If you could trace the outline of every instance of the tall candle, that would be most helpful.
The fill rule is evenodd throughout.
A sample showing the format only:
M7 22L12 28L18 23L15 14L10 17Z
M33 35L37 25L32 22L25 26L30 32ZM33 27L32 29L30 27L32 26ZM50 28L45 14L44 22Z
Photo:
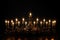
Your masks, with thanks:
M27 21L25 21L25 25L27 25Z
M14 22L12 22L12 26L14 27Z
M51 25L51 20L49 20L49 25Z
M20 26L20 21L18 21L18 26Z
M18 23L18 19L16 17L15 22L16 20L16 26Z
M48 26L48 21L46 21L46 26Z
M29 17L32 17L32 13L29 13Z
M43 22L41 21L40 21L40 22L41 27Z
M36 23L34 20L33 22L34 26Z
M22 24L24 24L25 18L22 18Z
M5 22L6 27L8 22L6 19Z
M53 20L52 22L52 26L55 26L56 24L56 20Z

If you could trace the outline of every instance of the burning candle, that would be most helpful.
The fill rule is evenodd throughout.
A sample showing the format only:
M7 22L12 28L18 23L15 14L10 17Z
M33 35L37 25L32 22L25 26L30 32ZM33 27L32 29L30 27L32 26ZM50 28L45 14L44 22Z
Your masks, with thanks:
M46 21L46 27L48 25L48 21Z
M34 26L36 22L34 20L33 22Z
M52 22L52 26L55 26L56 24L56 20L53 20Z
M5 23L7 23L7 20L5 20Z
M40 25L42 25L42 23L44 22L40 21Z
M37 17L36 19L37 23L39 20Z
M39 19L37 17L36 20L38 24Z
M6 19L5 22L6 27L8 22Z
M7 22L9 25L9 20Z
M15 21L17 22L18 20L16 17Z
M41 20L40 23L41 27L43 23Z
M27 25L27 21L25 21L25 25Z
M14 20L11 20L11 24L13 21Z
M30 12L29 17L32 17L32 13L31 14Z
M18 19L16 17L15 22L16 20L16 26L18 23Z
M45 21L47 20L43 19L43 28L45 28L45 24L46 22Z
M43 19L43 22L45 22L45 19Z
M14 26L14 22L15 21L11 20L11 26Z
M20 26L20 21L18 21L18 26Z
M51 25L51 20L49 20L49 25Z
M11 25L14 26L14 22L12 22Z
M24 24L25 18L22 18L22 24Z

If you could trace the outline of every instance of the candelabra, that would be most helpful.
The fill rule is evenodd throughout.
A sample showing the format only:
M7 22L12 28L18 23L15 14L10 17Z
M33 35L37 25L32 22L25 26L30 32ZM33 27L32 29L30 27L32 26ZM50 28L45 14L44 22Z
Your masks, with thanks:
M7 20L5 20L6 30L10 29L11 30L15 32L15 31L19 32L24 31L34 31L45 32L45 28L46 29L48 29L46 31L50 31L48 30L52 28L53 29L56 25L56 20L54 18L53 20L51 19L48 20L44 18L45 19L40 20L40 18L36 18L36 19L35 21L32 17L32 13L29 13L29 19L28 17L26 21L25 18L20 19L23 21L19 21L18 17L17 19L16 17L14 21L14 19L10 20L5 19ZM28 20L28 21L27 22L27 20Z

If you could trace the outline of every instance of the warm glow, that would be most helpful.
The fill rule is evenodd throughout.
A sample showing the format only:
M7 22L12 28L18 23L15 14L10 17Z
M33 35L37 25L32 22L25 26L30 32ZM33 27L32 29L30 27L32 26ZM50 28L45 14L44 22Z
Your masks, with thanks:
M30 13L29 16L30 18L32 15L32 13Z
M15 20L16 21L18 21L17 17Z
M11 38L7 38L6 40L11 40Z
M34 21L33 23L35 24L37 22Z
M27 30L25 27L24 30Z
M22 17L22 21L25 21L24 17L23 19Z
M46 23L47 24L48 24L47 20Z
M11 24L13 21L14 20L11 20Z
M14 22L12 22L12 25L14 25Z
M47 40L48 40L48 38L44 39Z
M36 31L38 29L35 27L33 27L33 30Z
M45 19L42 20L45 22Z
M27 21L26 20L25 25L27 25Z
M54 38L50 39L53 40L54 40Z
M21 40L21 38L18 38L18 40Z
M57 20L56 19L51 19L51 18L49 19L44 17L43 19L41 18L41 19L38 16L36 17L35 16L33 17L32 13L30 11L28 15L28 17L26 17L27 15L23 17L21 17L21 19L18 18L16 17L17 18L13 17L13 19L10 19L9 18L4 20L5 23L4 25L7 27L5 28L7 30L6 32L10 33L11 32L11 33L15 33L16 32L16 33L19 32L20 33L20 32L26 33L27 32L27 33L32 33L35 34L36 32L39 34L42 32L42 33L45 33L45 32L48 33L52 31L53 33L55 33L55 30L57 25L56 24L57 24ZM49 40L50 39L50 40L55 40L52 38L51 39L46 36L45 38L42 38L42 40ZM20 40L19 38L18 40ZM34 19L34 18L36 18ZM15 18L15 19L14 19ZM51 29L51 30L50 30Z
M9 25L9 21L7 21L8 23Z
M18 24L20 24L20 21L18 21Z
M5 24L6 23L9 21L5 20Z
M18 21L18 26L20 26L20 21Z
M49 24L51 21L52 20L49 20Z
M54 23L52 24L56 23L56 20L55 20L51 22Z
M39 20L37 17L36 19L37 23Z
M52 26L55 26L56 24L56 20L52 21Z
M40 25L41 24L44 22L40 21Z

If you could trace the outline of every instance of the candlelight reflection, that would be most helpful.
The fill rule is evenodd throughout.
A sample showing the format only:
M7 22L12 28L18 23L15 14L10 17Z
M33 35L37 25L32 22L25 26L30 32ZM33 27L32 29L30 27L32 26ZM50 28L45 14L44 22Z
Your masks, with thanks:
M2 39L4 40L56 40L56 38L51 38L51 35L50 37L46 36L34 37L30 36L32 37L26 37L22 36L24 37L18 36L20 37L12 36L6 36L6 37Z
M16 39L19 40L21 40L21 38Z
M51 38L51 40L54 40L54 38Z

